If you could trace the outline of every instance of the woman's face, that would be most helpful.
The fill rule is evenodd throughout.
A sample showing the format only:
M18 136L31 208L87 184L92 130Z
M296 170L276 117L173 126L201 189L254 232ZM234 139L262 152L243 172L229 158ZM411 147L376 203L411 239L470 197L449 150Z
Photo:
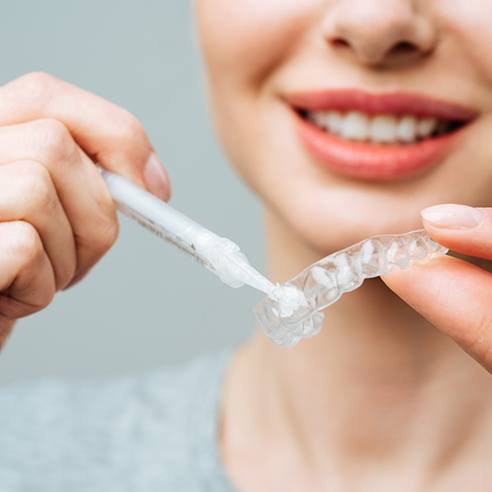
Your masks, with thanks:
M264 201L295 233L312 246L324 252L377 233L406 231L419 227L419 211L427 205L446 202L489 205L492 200L492 23L492 0L196 0L199 33L207 69L213 114L218 131L232 164Z

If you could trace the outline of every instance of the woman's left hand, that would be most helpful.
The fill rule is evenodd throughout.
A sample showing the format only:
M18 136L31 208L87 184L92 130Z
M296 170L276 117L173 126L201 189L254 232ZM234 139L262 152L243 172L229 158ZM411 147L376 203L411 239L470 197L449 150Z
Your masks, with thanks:
M451 337L467 352L488 370L492 374L492 274L466 261L450 256L434 258L424 263L416 263L406 270L395 269L391 274L383 277L383 281L399 296L436 327ZM462 205L439 205L422 210L423 224L429 235L437 242L457 253L486 260L492 260L492 208L474 208Z

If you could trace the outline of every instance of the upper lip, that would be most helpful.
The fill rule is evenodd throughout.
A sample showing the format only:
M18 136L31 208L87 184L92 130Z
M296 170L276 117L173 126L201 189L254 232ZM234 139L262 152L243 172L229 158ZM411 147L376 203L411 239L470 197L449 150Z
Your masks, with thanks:
M313 111L330 110L343 112L352 111L359 111L371 115L389 114L394 115L404 115L409 114L422 117L429 117L466 123L475 118L479 112L475 110L453 102L449 102L432 97L406 92L396 92L376 94L354 89L300 91L291 93L285 96L286 101L294 108L301 111Z

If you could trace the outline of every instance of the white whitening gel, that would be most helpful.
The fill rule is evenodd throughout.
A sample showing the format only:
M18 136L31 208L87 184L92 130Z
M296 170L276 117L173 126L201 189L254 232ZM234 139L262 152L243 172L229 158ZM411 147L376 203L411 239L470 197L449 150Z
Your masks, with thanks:
M311 265L268 295L256 308L257 318L267 334L275 343L286 346L295 345L300 339L312 337L320 331L323 321L323 310L338 301L342 295L360 287L364 280L387 274L395 268L407 268L414 262L428 259L446 254L448 250L432 240L423 229L402 234L375 236L336 252Z
M256 316L270 339L279 345L292 346L302 339L312 337L320 331L323 321L323 310L337 301L345 293L355 290L367 279L386 274L395 267L406 268L413 262L447 254L447 249L436 243L422 230L402 234L375 236L336 252L316 262L285 283L274 284L251 266L237 244L228 239L217 235L125 178L99 168L108 188L120 211L160 237L172 243L198 260L200 264L214 273L226 284L236 288L246 284L266 294L266 298L256 306Z

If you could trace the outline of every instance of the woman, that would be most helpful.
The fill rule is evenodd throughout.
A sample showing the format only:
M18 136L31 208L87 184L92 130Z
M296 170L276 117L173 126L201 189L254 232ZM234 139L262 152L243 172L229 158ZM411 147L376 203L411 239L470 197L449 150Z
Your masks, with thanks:
M487 270L492 254L491 163L492 57L486 48L492 43L492 4L481 0L364 0L268 0L197 0L196 11L216 128L233 165L265 203L270 278L281 282L328 253L375 234L405 232L423 226L435 240L455 251L458 257L440 257L367 283L329 308L322 333L290 350L274 346L259 333L234 354L213 355L179 370L97 387L70 388L54 384L4 390L0 404L4 424L0 438L0 482L2 490L193 490L290 491L361 490L435 491L488 490L492 477L492 357L492 278ZM140 124L124 110L45 74L30 74L3 87L0 93L1 277L1 327L4 340L17 319L48 305L57 291L78 282L110 247L118 234L113 204L92 162L127 176L165 200L169 197L169 182Z

